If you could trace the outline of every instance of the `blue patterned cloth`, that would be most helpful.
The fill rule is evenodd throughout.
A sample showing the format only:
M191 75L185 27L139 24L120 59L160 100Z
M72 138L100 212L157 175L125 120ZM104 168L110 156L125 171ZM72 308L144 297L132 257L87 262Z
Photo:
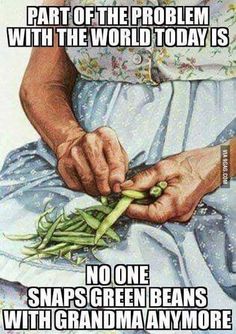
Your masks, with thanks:
M150 165L165 157L190 149L222 143L235 135L236 127L235 113L236 97L236 79L219 82L183 82L165 83L158 87L124 83L102 82L79 80L74 88L73 105L76 118L87 131L91 131L102 125L108 125L116 131L120 141L128 153L132 168L142 164ZM97 253L97 260L114 266L118 263L149 263L151 272L151 285L156 286L204 286L208 287L209 308L232 308L236 313L236 217L235 196L236 182L232 179L230 189L221 188L205 197L196 214L188 225L174 224L168 223L161 227L133 221L125 225L123 241L112 248L106 249ZM34 231L36 218L43 209L48 200L57 207L65 207L67 212L77 206L83 207L95 201L87 195L71 191L65 185L57 173L55 156L43 142L39 141L24 146L10 153L7 158L0 174L0 276L0 307L5 308L25 307L24 286L73 286L84 284L84 267L74 268L63 262L42 261L37 263L26 263L19 266L22 256L21 252L22 244L10 241L3 237L1 233L30 233ZM18 282L22 285L16 285L8 282ZM187 333L201 333L199 330ZM217 330L210 333L218 334ZM235 315L233 321L236 326Z

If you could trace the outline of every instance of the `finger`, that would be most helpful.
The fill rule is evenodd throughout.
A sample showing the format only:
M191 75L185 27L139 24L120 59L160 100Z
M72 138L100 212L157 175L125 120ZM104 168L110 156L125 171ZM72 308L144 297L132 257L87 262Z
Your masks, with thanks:
M82 185L86 193L90 195L95 196L99 195L98 189L97 188L96 183L91 170L88 162L81 148L77 147L73 147L71 153L73 158L75 162L75 167L80 179Z
M117 139L115 137L114 139L110 139L109 142L104 144L104 154L109 167L109 181L110 187L115 191L119 190L115 186L116 184L120 184L124 182L127 169L127 164L126 159L122 151L119 143Z
M103 151L103 145L99 138L94 134L92 133L87 136L86 142L83 145L83 151L87 160L89 164L95 180L98 191L103 195L107 195L109 194L111 189L110 188L108 180L109 180L109 170Z
M121 145L121 151L123 155L124 159L125 171L125 173L127 173L129 169L129 158L127 153Z
M102 153L96 160L93 159L89 160L90 165L95 178L96 183L98 191L100 192L100 194L105 196L111 193L111 189L109 185L109 169L104 156Z
M151 167L141 172L136 175L130 180L127 181L121 185L121 188L124 189L133 189L137 190L144 191L151 188L152 187L156 184L158 179L155 167Z
M97 188L101 195L106 195L110 194L111 190L110 186L109 185L109 168L104 155L103 150L102 144L100 144L97 140L97 144L96 142L92 142L88 143L87 144L84 151L87 161L88 161L95 179ZM96 138L93 139L96 140Z
M126 213L131 218L142 220L144 220L157 223L164 223L173 218L176 214L176 207L175 207L173 199L168 195L162 195L161 199L150 205L149 206L137 205L134 204L129 207Z
M129 168L129 161L128 156L125 150L121 147L121 149L124 159L125 171L125 175L128 172ZM115 183L113 187L113 191L117 193L121 192L122 188L121 190L121 183Z
M163 181L167 181L167 182L173 178L173 177L177 177L179 175L179 171L177 166L175 162L168 160L163 160L155 165L155 166L148 168L134 176L131 180L129 180L122 184L122 189L133 189L143 191L148 190L159 182Z
M71 166L70 167L64 163L59 163L58 166L58 170L62 178L66 184L69 188L75 191L82 191L84 190L78 176L76 169Z

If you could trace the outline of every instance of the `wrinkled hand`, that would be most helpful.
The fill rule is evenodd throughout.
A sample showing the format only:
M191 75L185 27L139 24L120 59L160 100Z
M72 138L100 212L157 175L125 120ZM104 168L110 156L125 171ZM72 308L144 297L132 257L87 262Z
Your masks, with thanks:
M133 189L143 191L148 190L160 181L168 181L168 186L163 195L154 203L148 206L132 204L127 211L127 215L133 218L155 222L163 223L167 221L172 221L187 222L192 216L196 207L204 195L216 189L220 184L220 149L217 147L200 149L182 153L164 160L158 163L154 166L136 175L133 179L126 182L122 185L122 189Z
M120 192L120 184L124 182L126 173L128 169L128 156L120 144L115 132L110 128L106 127L102 127L90 133L85 133L85 132L72 142L69 142L58 160L58 170L63 179L68 187L76 191L82 191L94 196L100 195L108 195L111 191Z

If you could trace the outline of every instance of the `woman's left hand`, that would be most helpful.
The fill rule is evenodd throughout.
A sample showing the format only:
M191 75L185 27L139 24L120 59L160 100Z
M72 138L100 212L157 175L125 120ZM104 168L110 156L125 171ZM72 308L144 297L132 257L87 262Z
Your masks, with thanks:
M198 204L203 196L208 193L213 191L220 186L221 180L220 155L220 145L215 147L200 149L184 152L161 161L155 165L136 175L133 179L126 182L122 185L122 189L130 189L144 191L149 189L161 181L165 181L169 184L163 195L154 203L148 206L135 204L131 205L127 211L127 215L132 218L159 223L163 223L167 221L172 221L187 222L192 216Z

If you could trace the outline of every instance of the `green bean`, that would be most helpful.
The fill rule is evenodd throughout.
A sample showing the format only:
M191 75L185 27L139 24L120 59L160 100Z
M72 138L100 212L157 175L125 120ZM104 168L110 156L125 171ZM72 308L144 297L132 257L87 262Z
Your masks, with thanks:
M84 232L86 233L90 233L90 235L93 231L93 229L89 226L87 224L87 226Z
M44 249L43 252L49 253L51 252L55 252L62 249L67 246L67 243L60 243L56 245L54 245Z
M67 231L56 231L55 233L54 231L53 237L56 236L54 237L61 236L66 236L70 237L68 236L75 237L94 237L94 235L92 234L87 233L83 232Z
M85 246L81 245L70 245L68 246L67 246L61 249L59 253L60 253L60 256L62 256L69 252L74 251L75 251L79 250Z
M58 242L65 242L71 244L87 246L94 246L95 244L95 240L94 236L89 237L79 236L81 237L71 236L54 236L50 239L53 241ZM102 239L100 240L99 241L98 246L107 246L106 242Z
M38 223L42 221L41 220L51 213L56 209L54 208L49 208L49 209L45 211L40 215L38 219Z
M80 232L85 232L88 226L85 222L83 226L82 225L80 229L77 230Z
M67 230L69 228L73 226L77 223L80 223L81 222L82 224L83 220L79 217L77 216L73 218L68 221L61 224L59 224L57 229L63 230Z
M41 252L37 252L39 251L36 249L32 249L24 248L23 250L23 254L28 255L33 255L43 253L45 253L54 255L58 255L62 256L69 252L81 249L84 246L80 245L69 245L66 243L59 243L59 244L46 248Z
M162 190L159 186L155 186L151 188L149 192L150 196L156 198L160 197L162 194Z
M129 206L134 200L135 199L125 196L118 202L118 203L114 209L102 222L97 230L96 236L95 239L95 244L97 244L97 243L100 239L107 231L117 220L126 210Z
M42 242L38 248L38 250L42 250L43 249L47 246L51 239L58 225L61 221L61 219L62 215L60 215L55 221L53 224L49 229L47 233L43 239Z
M101 222L92 216L82 210L79 210L79 211L81 215L89 226L95 230L97 230L101 224ZM112 239L116 241L120 241L120 238L118 234L110 228L106 231L106 235L110 237Z
M162 181L157 184L163 191L167 188L168 184L166 181Z
M78 219L73 219L69 222L68 222L65 224L61 226L58 226L60 227L56 230L64 231L70 228L72 228L76 225L83 225L84 222L82 218Z
M53 223L52 222L48 223L50 222L41 222L40 224L39 222L38 229L41 229L42 231L47 232L50 227L51 227Z
M37 250L32 248L32 249L24 247L23 251L22 249L22 254L30 256L37 254L38 254Z
M42 259L47 258L51 258L52 256L52 254L40 253L33 255L22 260L24 261L21 262L28 262Z
M45 253L53 253L66 247L67 245L67 243L59 243L59 244L46 248L42 251ZM23 254L28 255L39 253L38 249L34 248L30 248L26 247L23 250Z
M43 251L39 252L37 250L31 249L31 250L26 248L24 249L23 249L22 253L25 255L31 256L36 255L43 254L47 254L53 256L59 256L59 252L57 251L51 252L47 252Z
M94 217L98 220L99 220L100 223L105 217L107 215L101 212L98 212L96 216Z
M78 222L78 225L76 224L72 226L64 231L61 232L85 232L86 228L87 230L88 224L87 226L86 222L83 221L81 225Z
M109 204L110 212L116 207L117 203L117 201L115 201Z
M81 221L81 222L76 223L73 225L64 230L64 229L60 231L71 231L80 230L82 229L83 231L83 227L87 225L83 222L85 221Z
M50 227L52 224L53 223L47 220L47 215L48 215L54 211L54 208L50 208L41 215L39 217L38 221L38 225L37 232L41 235L45 232L47 232Z
M107 206L108 204L108 198L104 196L101 196L101 201L102 205Z
M62 221L63 222L71 221L70 220L71 218L70 217L66 215L65 211L63 208Z
M130 198L132 198L137 200L144 199L148 197L148 193L146 192L142 192L134 190L124 190L126 191L122 191L122 195L126 196Z
M149 192L150 196L155 197L153 198L157 198L161 196L163 192L167 187L168 185L166 181L162 181L160 182L155 186L151 188Z
M44 231L39 228L37 230L38 236L40 236L42 238L46 235L47 231Z
M96 206L92 206L84 210L86 212L91 212L95 211L102 212L105 214L109 214L112 210L110 207L102 205L94 205ZM77 211L79 211L78 209Z
M4 234L5 237L10 240L15 241L24 241L33 240L39 237L38 236L37 234L31 234L15 235L6 235Z
M30 246L25 246L25 248L30 249L34 249L38 248L42 241L41 237L40 240L34 244Z

